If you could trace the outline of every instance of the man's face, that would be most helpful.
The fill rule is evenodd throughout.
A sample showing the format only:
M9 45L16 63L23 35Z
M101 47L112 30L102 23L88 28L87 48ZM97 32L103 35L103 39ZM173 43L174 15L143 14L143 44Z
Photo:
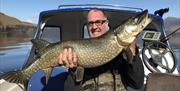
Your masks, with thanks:
M94 37L92 38L100 36L105 33L109 30L108 21L107 19L101 11L90 11L88 14L87 18L88 22L88 24L87 25L90 36L90 37Z

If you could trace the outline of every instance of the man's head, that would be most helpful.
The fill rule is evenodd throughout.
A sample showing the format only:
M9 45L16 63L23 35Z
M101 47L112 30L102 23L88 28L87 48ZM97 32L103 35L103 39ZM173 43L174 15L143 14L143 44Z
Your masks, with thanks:
M105 33L109 30L109 25L108 27L109 20L108 22L107 18L103 12L103 11L95 9L91 10L88 12L87 19L87 23L88 21L87 26L90 37L94 37L92 38L100 36Z

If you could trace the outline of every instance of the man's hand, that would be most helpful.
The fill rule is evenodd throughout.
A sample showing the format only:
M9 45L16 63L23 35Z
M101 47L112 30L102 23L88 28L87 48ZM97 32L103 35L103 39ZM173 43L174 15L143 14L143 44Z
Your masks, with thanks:
M60 64L61 64L67 67L68 68L76 68L77 66L77 61L78 59L76 54L73 50L72 48L66 48L63 50L64 51L60 53L58 57L59 63Z
M127 60L128 63L132 63L134 57L132 56L136 56L136 41L133 41L132 45L131 43L130 46L126 49L124 51L123 56L125 60Z
M133 42L129 47L131 51L133 56L137 55L136 54L136 41L133 41Z

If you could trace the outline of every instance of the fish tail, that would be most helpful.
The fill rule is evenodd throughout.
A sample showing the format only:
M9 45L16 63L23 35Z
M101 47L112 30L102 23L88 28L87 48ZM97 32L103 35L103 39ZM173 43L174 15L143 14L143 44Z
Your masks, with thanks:
M9 82L12 83L16 83L17 84L25 91L27 90L29 78L28 80L27 78L22 71L10 71L12 72L8 72L4 74L1 76L0 75L0 79L4 79L4 80Z

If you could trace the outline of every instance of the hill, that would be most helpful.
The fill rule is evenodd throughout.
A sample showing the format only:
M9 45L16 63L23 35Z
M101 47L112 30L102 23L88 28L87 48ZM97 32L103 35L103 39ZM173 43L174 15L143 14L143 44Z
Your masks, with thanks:
M29 41L29 38L30 40L33 36L34 30L36 29L36 25L31 23L26 22L18 20L18 19L4 14L0 12L0 43L1 41L0 46L6 44L4 45L9 44L11 44L24 41L25 40Z
M164 21L166 34L170 34L171 33L175 30L179 28L180 28L180 18L171 17L167 17ZM172 48L175 49L180 49L180 40L179 42L180 36L180 30L177 31L177 32L170 37L169 42Z
M26 41L30 41L30 40L33 36L34 30L36 29L36 25L31 23L26 22L18 20L18 19L7 15L0 12L0 43L1 41L0 46L4 46L11 45Z
M15 29L19 28L28 27L34 28L35 26L35 24L33 24L26 22L21 21L13 17L6 15L5 14L0 12L0 31L8 29L14 29L15 27Z
M180 18L172 17L168 17L164 20L165 28L166 32L169 33L174 32L172 31L180 27ZM180 29L179 31L176 32L179 33L180 33Z

